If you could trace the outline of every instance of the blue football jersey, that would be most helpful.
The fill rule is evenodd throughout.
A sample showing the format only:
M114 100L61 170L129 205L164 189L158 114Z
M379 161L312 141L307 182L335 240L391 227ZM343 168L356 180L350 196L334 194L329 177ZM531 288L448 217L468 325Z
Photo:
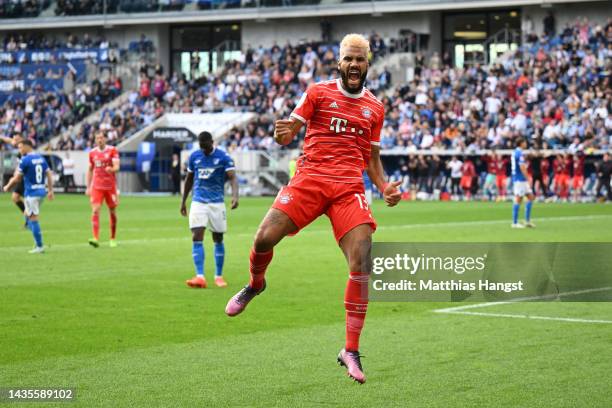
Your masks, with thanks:
M226 172L235 168L232 158L222 150L215 148L210 155L206 155L202 150L198 150L192 153L188 162L188 171L194 173L194 181L192 197L193 201L204 203L220 203L224 202L224 188Z
M520 166L526 163L525 158L521 149L518 146L514 151L512 155L511 161L511 165L512 181L515 182L522 182L526 180L525 176L521 170Z
M29 153L21 159L19 166L19 171L23 177L25 188L25 197L42 197L47 194L46 185L46 173L49 168L47 162L40 154L34 153Z

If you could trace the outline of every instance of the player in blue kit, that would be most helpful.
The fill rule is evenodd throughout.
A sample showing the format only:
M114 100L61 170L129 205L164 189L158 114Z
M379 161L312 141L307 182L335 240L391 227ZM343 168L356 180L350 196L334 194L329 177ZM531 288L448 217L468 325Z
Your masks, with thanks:
M527 164L522 150L527 147L527 143L526 139L519 139L516 147L512 155L511 162L511 168L514 196L514 200L512 214L513 217L512 228L523 228L528 227L532 228L536 226L531 221L531 210L534 197L528 182L527 179ZM525 224L518 224L518 218L520 207L523 197L527 198L525 209Z
M192 234L192 254L196 272L196 276L186 281L187 285L193 288L207 288L207 283L204 276L204 264L205 254L203 244L204 229L210 228L215 248L214 252L216 265L215 284L219 287L227 287L226 283L222 276L225 252L223 241L223 234L227 231L226 212L224 201L224 187L226 179L230 181L232 193L231 209L237 208L239 201L239 189L233 160L227 153L214 147L212 135L208 132L201 132L198 137L200 149L192 153L188 162L188 172L183 193L180 211L183 216L187 216L186 201L193 186L192 200L189 213L189 223Z
M40 207L46 195L52 201L54 197L53 188L53 175L45 159L39 154L33 152L33 145L31 141L27 140L21 140L17 146L22 156L17 172L9 181L3 190L7 192L15 185L24 180L25 187L24 196L24 203L25 207L24 214L28 217L29 227L33 235L35 242L35 247L28 252L32 254L44 253L44 249L39 219Z

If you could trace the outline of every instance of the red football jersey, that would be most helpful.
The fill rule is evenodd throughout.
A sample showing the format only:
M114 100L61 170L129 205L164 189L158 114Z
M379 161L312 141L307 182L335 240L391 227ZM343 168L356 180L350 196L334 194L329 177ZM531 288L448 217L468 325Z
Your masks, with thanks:
M498 158L494 158L491 156L485 156L485 160L487 165L487 173L492 174L496 174L497 172L497 163L499 159Z
M291 116L307 125L307 129L304 144L304 155L300 158L298 170L306 174L319 177L323 180L350 183L363 183L362 174L367 165L371 156L371 145L379 145L381 131L384 119L384 106L370 91L364 88L360 94L351 94L343 90L340 79L312 84L303 95Z
M553 164L553 172L557 175L559 175L565 173L565 163L564 159L554 159Z
M496 163L496 174L499 176L505 176L508 162L508 159L504 157L505 158L498 158L497 162Z
M474 177L476 174L474 165L470 160L466 160L462 167L463 176Z
M93 189L104 190L116 190L116 178L115 173L108 173L105 169L113 166L113 160L119 160L119 153L115 147L107 145L103 151L96 147L89 152L89 158L90 166L93 170L93 178L91 186Z
M549 171L550 164L547 158L543 158L541 162L541 167L540 165L541 173L544 175L548 175Z
M563 174L568 175L566 176L571 176L571 172L573 167L573 160L570 156L569 158L566 158L564 163Z
M584 167L585 157L583 156L578 156L577 158L573 160L573 173L574 177L583 177L584 175Z

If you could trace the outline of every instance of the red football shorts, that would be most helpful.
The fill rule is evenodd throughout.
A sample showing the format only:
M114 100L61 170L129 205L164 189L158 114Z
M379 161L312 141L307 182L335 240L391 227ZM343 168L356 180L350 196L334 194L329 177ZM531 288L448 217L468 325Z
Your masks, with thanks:
M91 191L90 200L91 204L101 205L104 200L109 208L113 208L117 207L118 203L118 197L116 189L108 190L92 189Z
M472 177L470 176L462 176L461 180L460 181L460 186L464 189L470 189L472 184Z
M344 183L324 181L315 176L309 176L299 172L291 180L288 186L283 187L279 192L272 207L286 214L300 230L323 214L327 215L331 222L337 243L352 229L362 224L369 224L373 233L377 226L366 198L363 183Z
M501 191L505 190L506 186L506 176L504 175L497 175L496 178L496 187Z
M582 189L584 182L584 177L582 176L574 176L572 180L572 187L574 190L578 190Z

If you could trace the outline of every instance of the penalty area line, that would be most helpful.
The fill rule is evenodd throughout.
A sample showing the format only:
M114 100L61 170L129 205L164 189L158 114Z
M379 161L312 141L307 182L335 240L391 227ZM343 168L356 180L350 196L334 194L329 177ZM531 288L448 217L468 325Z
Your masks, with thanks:
M557 294L529 297L519 298L506 301L480 303L433 310L434 313L454 314L474 316L495 317L521 319L539 320L558 321L580 323L612 324L612 320L595 319L569 318L565 317L545 316L522 314L505 313L481 312L468 311L469 309L482 308L500 305L504 305L523 302L533 300L555 299L567 296L608 291L612 290L612 287L602 287L561 293Z

